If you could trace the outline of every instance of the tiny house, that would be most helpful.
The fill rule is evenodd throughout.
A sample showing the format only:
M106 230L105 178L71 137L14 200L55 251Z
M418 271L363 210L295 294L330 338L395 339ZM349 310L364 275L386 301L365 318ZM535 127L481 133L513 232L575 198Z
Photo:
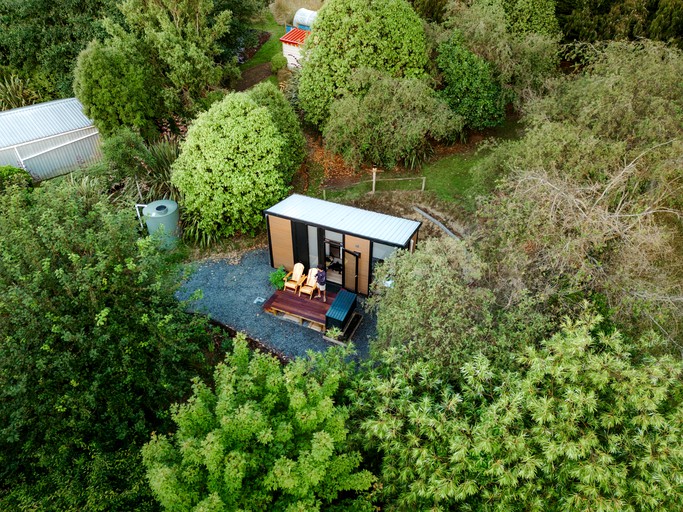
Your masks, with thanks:
M328 283L362 295L368 295L373 275L373 268L376 263L382 261L399 248L413 250L418 240L418 233L421 222L383 214L295 194L264 211L267 227L271 267L283 266L290 271L296 262L302 262L307 269L325 263Z

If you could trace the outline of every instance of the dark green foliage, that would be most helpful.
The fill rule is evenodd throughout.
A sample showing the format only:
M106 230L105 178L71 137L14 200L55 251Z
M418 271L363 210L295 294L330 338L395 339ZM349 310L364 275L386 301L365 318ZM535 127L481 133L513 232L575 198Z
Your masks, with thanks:
M156 130L154 120L162 117L164 111L160 94L161 80L149 60L149 48L127 34L120 33L120 37L112 37L104 43L93 40L79 56L74 73L74 92L83 105L85 114L92 118L102 134L110 135L123 126L137 129L149 138Z
M267 510L318 511L334 503L341 510L371 509L367 501L353 498L356 493L367 490L375 479L370 472L358 469L362 456L348 444L346 422L348 414L345 408L334 405L340 387L349 377L349 371L342 358L346 355L336 351L331 355L314 357L308 361L301 359L283 368L274 357L257 352L252 355L242 335L235 340L233 352L227 356L225 364L218 364L214 376L215 390L195 379L193 395L186 403L172 407L172 415L178 430L172 435L155 435L142 451L149 481L155 495L166 510Z
M393 77L420 78L425 76L425 68L428 62L425 36L421 20L405 0L327 0L319 12L311 37L307 38L305 47L306 61L301 71L299 86L299 100L308 121L321 128L327 120L332 101L341 94L346 87L354 69L369 68L384 72Z
M46 183L31 193L17 189L0 197L0 340L0 507L4 510L143 510L152 508L149 490L141 478L138 448L153 429L163 428L167 405L182 398L188 390L188 382L201 361L200 348L209 346L205 320L185 314L173 297L175 274L166 254L160 254L150 239L138 240L138 223L132 210L115 211L90 179L79 182Z
M588 0L559 0L557 12L562 30L568 40L589 41L598 41L648 38L653 40L670 41L678 47L683 47L683 2L679 0L603 0L599 2Z
M160 199L166 199L179 200L179 193L171 182L171 168L179 154L179 143L176 137L169 135L164 136L154 141L146 143L140 135L129 129L124 128L116 132L116 134L104 140L103 144L104 162L106 167L103 174L108 178L108 189L116 189L118 197L136 202L149 202Z
M377 306L377 338L371 346L376 354L388 348L399 348L406 359L412 361L427 358L446 375L458 374L460 366L481 352L491 359L499 369L513 367L514 350L541 340L549 331L550 326L547 318L535 311L536 302L521 292L504 307L498 305L495 293L487 284L486 266L465 243L446 238L421 242L413 254L406 252L390 258L373 270L374 286L370 304ZM393 281L391 288L381 285L388 279Z
M4 192L9 187L15 185L24 188L31 186L33 182L31 175L23 169L16 168L11 166L0 166L0 193Z
M512 32L518 34L525 34L532 33L552 36L559 33L559 27L555 12L556 8L556 0L503 0L503 4L506 14L507 22Z
M680 362L668 357L640 360L632 356L637 349L625 343L617 332L609 335L590 334L599 319L589 317L577 323L566 323L562 331L537 348L530 347L519 354L520 372L503 375L482 356L460 367L456 383L443 382L429 359L405 366L398 348L386 353L348 398L355 405L365 443L382 454L381 491L385 510L472 510L489 511L532 510L603 511L644 510L668 511L679 508L683 487L683 444L680 437L683 426L683 369Z
M452 110L464 119L465 125L473 129L480 129L498 125L503 121L505 113L503 98L500 87L494 78L493 71L489 63L469 51L464 45L461 35L456 31L450 40L440 45L438 49L437 65L444 78L444 89L440 92Z
M61 0L57 2L46 0L0 0L0 65L9 65L22 74L36 79L41 85L41 95L46 99L57 97L68 97L72 95L73 70L78 53L94 38L103 36L104 32L98 21L105 16L116 14L115 0Z
M181 146L181 154L173 165L172 182L181 193L186 237L205 246L219 238L241 232L254 233L263 223L262 211L283 198L286 194L293 161L288 154L288 139L280 130L269 109L256 103L247 93L232 93L198 117L190 127L186 139Z
M501 85L506 102L511 102L517 109L531 98L545 91L546 80L556 74L559 64L559 35L550 35L528 32L521 34L513 31L509 24L502 0L479 0L467 5L458 2L444 24L462 33L462 42L469 50L492 65L496 81Z
M462 119L453 115L448 107L424 81L419 79L395 78L374 70L363 69L354 73L343 96L332 103L329 119L323 130L326 146L333 151L342 155L346 162L357 167L364 162L392 169L399 162L410 168L419 167L430 153L431 141L453 140L462 129Z
M154 50L144 57L159 66L166 86L163 93L167 108L172 111L182 108L192 112L194 108L194 103L206 94L209 88L216 86L226 72L218 61L221 53L220 40L229 34L233 15L229 10L219 11L214 0L160 0L153 2L142 0L127 0L119 5L132 34L145 43L146 47ZM236 61L231 60L221 63L227 67L236 67Z
M287 183L299 168L304 159L306 152L306 144L299 120L293 110L291 105L277 86L270 82L262 82L251 88L247 94L259 106L266 107L279 133L285 140L285 149L282 159L282 167Z
M409 0L409 2L417 13L424 19L429 22L433 22L440 23L443 19L448 2L448 0Z

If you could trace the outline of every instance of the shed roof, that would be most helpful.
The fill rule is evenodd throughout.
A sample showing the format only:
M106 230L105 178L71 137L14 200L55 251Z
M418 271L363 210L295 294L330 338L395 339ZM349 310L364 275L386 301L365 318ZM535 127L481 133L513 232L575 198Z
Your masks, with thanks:
M301 195L294 194L266 210L265 213L325 228L334 231L350 234L395 246L405 247L413 235L421 226L421 222L411 220L326 201Z
M303 30L299 28L293 28L283 36L280 39L281 42L294 45L301 45L310 33L310 31Z
M93 125L92 121L84 115L81 103L75 98L70 98L41 103L0 112L0 148L10 147L72 131L89 127Z

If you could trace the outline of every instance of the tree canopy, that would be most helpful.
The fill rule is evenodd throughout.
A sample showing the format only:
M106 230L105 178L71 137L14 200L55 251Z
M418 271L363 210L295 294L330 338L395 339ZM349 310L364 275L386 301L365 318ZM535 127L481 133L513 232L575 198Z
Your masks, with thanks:
M305 63L302 68L299 85L299 99L307 120L321 127L328 118L331 102L345 90L354 69L369 68L384 72L393 77L418 78L425 76L425 68L428 62L426 42L421 20L406 0L327 0L320 10L311 34L305 42Z
M274 357L256 352L252 356L243 337L237 337L232 354L216 367L213 389L198 381L194 382L193 395L186 403L173 407L172 414L178 430L172 435L155 435L143 451L147 474L154 493L166 510L285 510L318 511L352 491L365 491L375 479L369 471L358 469L362 457L348 445L347 410L334 404L341 381L348 377L343 364L332 355L327 362L320 357L308 362L301 359L283 368ZM362 503L350 498L339 508L360 510Z
M380 450L382 457L380 482L383 501L389 510L452 510L456 508L476 510L562 510L575 511L669 510L677 508L683 488L681 429L683 425L681 363L669 357L639 360L617 332L608 335L596 332L598 317L588 316L577 322L566 322L562 330L538 348L530 347L519 352L520 372L502 374L483 356L461 366L459 379L450 383L440 379L428 360L405 365L398 347L383 355L383 363L371 370L348 399L358 405L357 418L366 444Z
M1 501L3 509L116 510L153 508L150 492L142 479L138 450L153 429L163 425L166 407L183 396L201 358L199 348L209 346L205 320L185 314L173 295L173 266L150 239L139 239L134 213L116 210L87 178L80 182L59 185L45 184L31 192L13 187L0 196L0 254L0 423Z

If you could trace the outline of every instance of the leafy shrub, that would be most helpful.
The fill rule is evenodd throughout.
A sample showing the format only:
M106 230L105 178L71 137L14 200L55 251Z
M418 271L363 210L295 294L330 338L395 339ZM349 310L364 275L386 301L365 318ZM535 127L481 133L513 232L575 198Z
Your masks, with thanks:
M556 0L502 0L506 13L507 20L512 32L518 34L524 34L533 33L551 36L557 35L560 31L558 21L555 13L556 9Z
M373 70L360 70L353 75L343 96L333 102L330 111L331 115L323 130L326 146L331 150L342 155L347 162L356 167L365 162L380 166L391 168L401 161L410 168L418 167L429 152L430 140L442 140L452 138L463 128L461 121L422 79L397 79Z
M270 284L276 288L276 290L283 290L285 285L284 279L287 273L283 265L269 274L269 280Z
M286 157L287 140L280 132L268 109L259 105L245 93L233 93L201 114L189 128L186 139L181 145L181 154L172 167L172 182L182 194L187 234L197 240L210 240L240 232L253 232L263 224L262 211L284 197L288 189L286 177L290 172L291 161Z
M281 160L286 181L288 182L303 162L306 152L305 141L299 120L292 107L278 87L270 82L262 82L251 88L247 93L250 99L254 100L260 107L266 107L279 133L285 140L285 146Z
M285 68L287 65L287 58L281 53L275 53L271 59L271 72L275 73L280 70Z
M510 300L507 308L498 307L495 294L486 281L486 264L463 242L447 238L428 240L421 243L414 253L402 252L374 268L373 294L368 303L377 308L377 338L372 345L375 354L391 347L399 348L407 360L414 361L427 357L443 372L450 375L456 374L463 363L471 359L476 353L482 353L495 362L497 367L514 367L513 351L547 335L548 319L534 311L536 301L522 293ZM381 284L388 280L393 280L393 286L387 288Z
M314 356L312 362L300 359L283 368L274 357L256 352L251 354L243 335L239 335L225 363L217 366L214 377L215 389L195 379L193 395L186 403L172 407L172 416L178 427L174 436L153 435L151 442L143 448L143 457L149 481L155 495L166 510L286 510L317 511L335 504L342 510L358 510L365 500L352 497L356 492L368 490L375 478L366 470L357 470L362 456L347 443L347 410L334 404L341 381L348 377L338 350L331 356Z
M461 35L456 31L449 41L441 44L438 49L437 64L443 75L445 85L441 94L453 111L464 119L465 125L474 129L479 129L495 126L502 122L505 114L503 98L499 84L495 80L490 64L474 54L465 47Z
M310 37L306 39L304 55L305 64L302 68L299 89L299 98L307 120L321 128L327 120L331 103L347 85L354 69L361 68L370 68L382 71L393 77L419 78L424 76L427 59L426 42L421 20L405 0L327 0L320 11Z
M179 194L171 181L171 168L179 154L179 142L174 136L168 135L147 143L143 139L140 135L129 129L124 128L118 131L112 136L105 139L102 146L106 168L105 173L110 179L109 188L117 190L118 194L125 199L132 199L138 202L148 202L160 199L166 199L179 200Z
M17 168L10 166L0 166L0 194L8 187L12 185L17 185L21 187L29 187L33 181L31 175L26 170Z
M559 64L559 35L548 35L536 33L519 34L512 31L507 21L507 17L501 0L479 0L470 4L458 3L448 18L448 25L462 33L464 43L468 49L491 64L495 72L495 78L503 89L505 100L511 102L519 108L531 98L545 91L546 79L556 75Z

